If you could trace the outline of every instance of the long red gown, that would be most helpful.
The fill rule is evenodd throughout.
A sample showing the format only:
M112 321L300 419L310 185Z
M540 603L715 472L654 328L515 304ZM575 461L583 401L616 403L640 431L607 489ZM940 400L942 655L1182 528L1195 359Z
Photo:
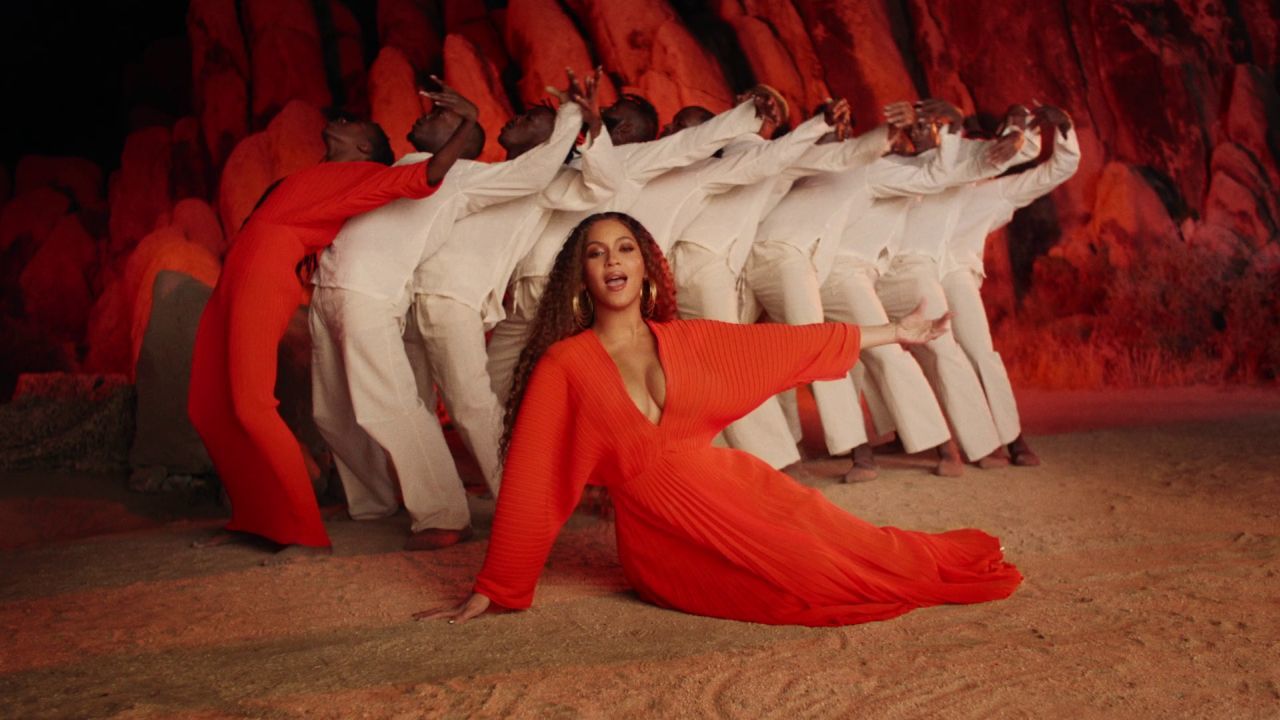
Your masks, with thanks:
M423 197L432 193L423 163L392 167L371 162L333 162L300 171L282 181L235 236L214 291L202 315L194 350L187 412L209 452L233 507L227 529L253 533L280 543L324 547L330 545L297 441L278 413L275 395L278 346L290 319L304 298L294 267L305 255L329 245L346 219L402 197Z
M593 332L586 331L553 345L534 370L518 418L506 464L488 552L474 590L506 608L526 609L555 537L589 483L607 486L614 505L618 553L627 579L641 598L660 606L708 616L772 624L837 625L887 619L920 607L948 603L973 603L1008 597L1022 580L1019 572L1004 560L998 539L972 528L933 534L875 526L856 518L748 453L710 445L716 433L769 397L795 384L843 376L857 360L860 337L856 325L736 325L701 320L652 324L666 378L666 402L659 424L646 419L628 395L616 366Z

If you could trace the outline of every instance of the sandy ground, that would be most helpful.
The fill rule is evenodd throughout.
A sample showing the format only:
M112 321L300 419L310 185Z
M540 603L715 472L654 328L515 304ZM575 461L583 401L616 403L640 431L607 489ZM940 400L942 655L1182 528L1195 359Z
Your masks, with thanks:
M809 717L871 718L1132 717L1280 718L1280 392L1199 388L1191 390L1022 394L1027 426L1046 464L1038 469L971 470L958 480L933 478L923 457L886 457L881 480L851 487L834 482L848 461L814 460L817 484L832 501L873 522L932 531L971 525L998 534L1028 580L1011 599L996 603L923 609L888 622L836 629L761 626L689 616L644 605L625 589L608 522L576 515L556 546L532 611L490 616L464 626L413 622L412 612L458 599L483 560L483 540L432 553L401 553L407 517L363 524L336 517L328 522L338 552L332 559L262 568L266 548L244 545L194 551L188 544L217 525L206 499L129 496L119 479L55 475L0 478L0 624L0 717L24 718ZM474 510L484 537L493 502L476 499Z

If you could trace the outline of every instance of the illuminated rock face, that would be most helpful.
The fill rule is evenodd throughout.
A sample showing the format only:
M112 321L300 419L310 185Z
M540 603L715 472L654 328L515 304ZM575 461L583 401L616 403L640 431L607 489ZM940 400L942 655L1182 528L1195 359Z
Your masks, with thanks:
M1001 350L1016 366L1055 367L1041 357L1050 348L1094 347L1096 356L1122 356L1139 346L1171 361L1203 352L1219 359L1225 377L1268 378L1280 375L1280 270L1280 6L1267 0L1031 3L1001 0L973 4L930 0L704 0L508 0L500 10L469 0L378 0L371 27L363 29L341 0L191 0L186 16L192 80L186 118L137 107L118 163L103 168L81 159L25 156L0 169L0 338L8 338L0 375L15 367L131 371L137 311L156 242L138 244L156 235L171 238L159 266L208 279L246 216L272 181L323 159L324 111L331 107L373 117L384 126L398 155L410 149L404 135L422 109L415 90L436 73L477 102L488 141L481 159L502 160L497 131L513 113L545 99L545 85L563 85L565 66L583 74L599 63L607 71L602 105L626 90L653 100L663 121L689 103L722 111L752 78L773 85L789 99L795 123L830 94L851 100L859 130L876 125L885 102L931 95L949 99L967 112L998 114L1013 102L1057 104L1072 113L1085 154L1077 176L988 239L988 276L983 289ZM1083 382L1125 381L1110 368L1094 368ZM1024 381L1060 382L1031 374Z

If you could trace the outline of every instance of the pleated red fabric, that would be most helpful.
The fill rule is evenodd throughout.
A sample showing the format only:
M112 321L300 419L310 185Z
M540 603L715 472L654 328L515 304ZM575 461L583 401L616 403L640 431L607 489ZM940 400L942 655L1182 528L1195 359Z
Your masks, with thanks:
M554 344L535 369L525 395L507 459L489 549L475 589L503 608L527 609L553 541L589 483L607 486L614 504L619 557L628 581L641 598L660 606L713 617L772 624L840 625L887 619L923 606L988 601L1008 597L1022 580L1018 570L1004 561L999 540L973 528L935 534L872 526L830 503L820 492L801 485L745 452L711 446L715 434L769 397L796 384L843 376L857 360L860 340L857 326L833 323L807 326L729 324L707 321L652 323L666 377L666 404L659 424L646 419L628 396L614 362L591 330Z
M330 546L297 440L279 415L275 395L278 346L305 293L295 274L295 265L310 252L329 246L346 219L402 197L423 197L435 191L427 182L425 164L390 167L371 162L338 162L319 165L288 176L253 213L234 239L214 291L202 314L193 353L188 412L211 457L231 501L232 515L226 529L256 534L282 544Z

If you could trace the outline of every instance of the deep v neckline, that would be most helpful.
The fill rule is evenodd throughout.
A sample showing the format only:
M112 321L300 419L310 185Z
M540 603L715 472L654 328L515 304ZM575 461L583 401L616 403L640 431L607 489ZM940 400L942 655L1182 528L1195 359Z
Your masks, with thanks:
M643 422L656 429L661 428L667 417L671 401L672 382L665 351L665 344L660 337L654 323L645 320L646 325L652 334L657 348L657 359L663 374L665 393L664 401L660 409L661 415L656 422L650 419L641 409L627 391L625 381L618 365L593 329L584 331L592 336L594 346L601 352L611 368L615 386L621 393L627 404Z

